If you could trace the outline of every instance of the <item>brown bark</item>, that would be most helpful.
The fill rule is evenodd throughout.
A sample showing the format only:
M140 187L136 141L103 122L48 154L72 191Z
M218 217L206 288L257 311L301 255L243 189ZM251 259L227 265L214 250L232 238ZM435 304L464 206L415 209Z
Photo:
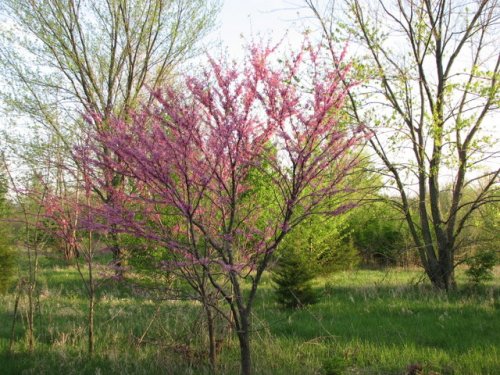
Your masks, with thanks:
M242 313L240 316L240 321L241 323L239 331L237 333L239 341L240 351L240 357L241 375L250 375L252 371L251 351L250 344L250 340L249 323L247 313Z

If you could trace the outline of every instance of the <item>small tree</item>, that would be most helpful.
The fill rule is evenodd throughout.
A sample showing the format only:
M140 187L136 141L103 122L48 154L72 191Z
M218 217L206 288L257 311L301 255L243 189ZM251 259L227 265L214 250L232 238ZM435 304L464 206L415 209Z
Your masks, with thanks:
M340 183L357 162L348 151L364 137L361 126L350 129L343 125L341 109L348 88L341 88L340 80L350 68L332 69L323 58L321 49L307 45L303 50L280 63L272 63L273 48L252 47L243 70L234 64L210 60L210 67L201 78L186 77L183 91L169 88L156 92L157 104L130 115L130 125L118 119L107 122L110 131L90 134L112 154L102 153L102 147L88 148L80 161L96 170L109 170L135 181L132 193L118 187L112 192L121 205L109 206L94 228L109 228L112 224L121 231L153 240L169 249L174 259L165 261L163 265L179 269L201 268L210 283L223 297L230 311L227 318L233 325L239 340L242 374L251 373L250 337L252 309L258 286L275 250L288 232L313 214L339 215L349 207L329 203L341 190ZM269 202L247 199L252 187L248 181L252 171L258 171L272 193ZM173 226L162 225L165 213L176 220ZM94 115L88 121L102 123L102 117ZM195 277L191 272L184 272L188 282ZM107 184L106 189L116 188Z
M14 307L14 315L11 333L10 350L14 341L14 330L20 298L25 292L28 302L28 306L26 314L27 326L27 340L29 351L34 351L36 341L35 330L35 318L36 302L38 295L38 286L39 258L40 252L46 244L46 237L43 232L39 229L43 219L43 208L35 197L44 197L47 192L46 188L41 182L42 176L35 172L31 175L27 184L28 190L19 188L19 181L14 178L4 154L1 154L3 163L13 191L14 203L16 210L15 217L12 217L12 222L17 222L21 224L20 233L18 238L19 244L25 252L27 259L27 269L21 271L26 272L20 279L18 293ZM36 195L28 194L28 192L36 192ZM51 167L47 165L47 170Z
M94 324L95 316L96 294L99 284L95 274L95 264L94 237L92 231L83 231L79 222L87 216L91 214L90 210L92 206L90 201L91 197L89 188L85 189L85 193L84 202L80 202L80 196L82 188L79 184L73 192L73 195L68 195L61 197L51 194L46 194L40 203L44 208L44 218L52 223L52 226L43 225L42 229L46 231L50 235L60 240L64 247L73 249L77 255L71 259L76 267L85 290L88 300L88 311L87 315L88 333L88 353L91 357L94 353L95 341L95 337Z
M318 296L312 286L312 280L316 274L314 269L311 265L304 253L295 249L284 249L286 255L279 258L276 267L273 271L273 280L276 285L275 290L277 301L286 308L295 308L314 303L318 300Z

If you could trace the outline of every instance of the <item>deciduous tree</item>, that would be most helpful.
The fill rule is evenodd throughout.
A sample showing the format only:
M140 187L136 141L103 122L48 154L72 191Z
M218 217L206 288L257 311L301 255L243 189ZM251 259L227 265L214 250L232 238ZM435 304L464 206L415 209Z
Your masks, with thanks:
M406 0L391 1L387 0L368 1L346 0L337 10L330 1L324 13L315 0L304 1L315 15L332 53L333 65L339 64L332 48L336 41L346 37L359 46L358 70L366 79L366 87L349 94L350 109L354 120L365 124L375 132L369 143L381 165L381 172L398 196L391 201L404 215L424 269L435 287L448 290L454 286L454 271L457 253L462 249L463 233L475 211L484 205L499 200L498 138L495 130L498 113L500 55L498 51L499 3L495 0L456 1ZM449 193L452 197L449 206L443 208L441 195ZM478 193L473 196L464 194L464 189L473 185ZM347 15L341 19L336 17L337 13Z
M339 69L326 64L322 49L307 45L303 50L287 58L272 60L276 53L274 48L251 47L243 69L232 63L210 59L210 66L201 77L186 77L184 89L176 90L168 86L155 92L156 104L130 114L130 124L118 118L108 121L109 131L90 134L112 154L103 153L100 147L82 149L80 162L99 170L105 169L134 181L134 191L115 188L113 192L120 200L120 206L110 206L95 215L94 229L108 230L114 224L121 231L152 240L169 249L174 259L164 261L163 266L177 269L196 266L203 269L210 283L223 297L229 309L228 321L232 322L240 344L242 374L251 373L250 338L252 308L260 281L273 253L288 232L313 214L338 215L350 207L329 204L342 190L340 183L357 162L349 151L365 136L362 127L347 128L340 119L343 104L348 88L342 87L341 80L347 74L349 66ZM251 199L253 187L249 177L256 170L269 187L269 200ZM88 119L96 123L92 128L98 128L104 119L98 113ZM176 221L174 226L163 225L166 213Z
M57 144L65 150L64 163L74 164L70 151L84 124L81 120L81 113L90 111L100 114L105 120L98 125L106 128L106 120L112 115L122 117L141 100L148 100L149 92L146 87L152 88L169 81L180 63L197 53L196 43L212 28L218 7L218 0L52 0L32 1L3 0L0 4L0 17L5 20L0 31L0 69L3 86L0 96L2 106L6 109L12 122L8 133L14 134L16 127L28 128L39 133L49 133L48 138L57 140ZM120 249L116 235L112 230L109 234L115 258L119 262ZM103 201L110 202L114 199L103 191L96 191ZM108 184L120 184L120 180L108 174ZM54 167L68 169L60 165Z

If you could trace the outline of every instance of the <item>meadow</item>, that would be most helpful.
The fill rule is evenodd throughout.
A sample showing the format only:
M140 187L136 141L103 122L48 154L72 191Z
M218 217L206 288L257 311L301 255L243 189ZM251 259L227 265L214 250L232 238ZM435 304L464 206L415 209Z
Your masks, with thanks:
M335 273L313 280L321 299L317 304L296 310L284 310L274 300L272 282L267 274L260 288L253 316L252 348L255 374L405 374L421 367L423 374L499 374L500 329L499 297L500 271L497 267L493 280L480 288L468 285L462 271L457 271L458 289L447 294L432 289L419 269L352 270ZM126 282L110 282L100 288L96 310L96 352L90 359L86 350L86 298L78 273L74 268L52 259L42 258L39 285L40 289L35 323L36 347L30 354L24 338L26 301L21 297L18 317L12 332L13 314L16 294L12 292L0 297L0 374L210 374L201 309L197 302L160 300L144 294ZM238 340L221 325L222 339L216 374L235 374L239 372ZM10 351L8 342L13 332L15 341Z

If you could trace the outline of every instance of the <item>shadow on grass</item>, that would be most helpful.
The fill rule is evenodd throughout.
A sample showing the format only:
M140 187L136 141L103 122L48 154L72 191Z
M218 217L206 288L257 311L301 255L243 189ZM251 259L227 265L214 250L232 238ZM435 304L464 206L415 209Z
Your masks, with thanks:
M188 365L182 358L167 354L152 353L146 356L121 355L113 357L109 355L105 356L94 355L91 359L85 354L73 352L66 350L47 350L43 351L39 350L32 353L25 352L9 354L5 352L0 353L0 374L5 375L32 374L42 375L65 374L80 374L84 375L107 374L146 374L150 375L161 374L210 374L209 368L205 365L199 364Z
M469 288L463 288L449 294L438 292L426 286L418 286L382 287L378 286L358 287L332 287L316 289L321 296L318 304L295 310L287 310L279 307L273 300L272 289L263 290L259 298L255 311L261 326L274 336L301 341L313 340L319 337L330 337L332 341L350 342L356 340L375 345L388 346L403 346L409 344L455 352L464 353L472 348L500 346L500 316L497 302L499 293L498 288L486 288L474 291Z

